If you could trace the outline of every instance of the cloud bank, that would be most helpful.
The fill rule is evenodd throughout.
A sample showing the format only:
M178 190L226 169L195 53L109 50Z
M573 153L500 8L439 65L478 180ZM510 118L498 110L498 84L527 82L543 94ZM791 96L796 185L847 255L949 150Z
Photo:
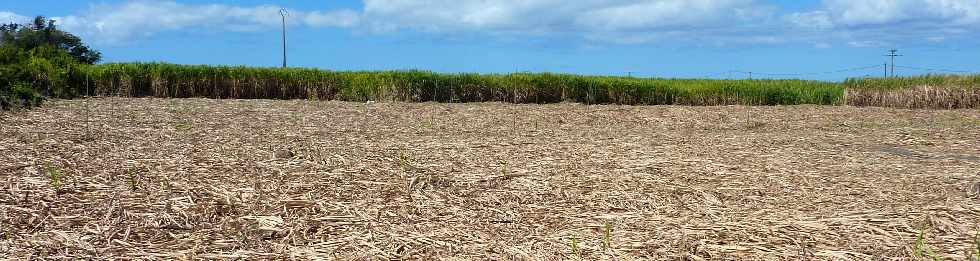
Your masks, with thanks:
M246 6L234 6L217 4L201 5L192 5L169 1L131 1L118 5L95 5L80 14L58 17L52 17L58 25L69 31L90 37L97 42L105 44L123 44L161 32L187 30L205 30L239 32L259 31L279 28L281 21L279 13L281 7L272 5ZM289 21L307 26L324 27L353 27L359 23L359 14L352 10L336 10L324 12L317 11L307 12L297 10L289 12Z
M823 46L830 42L848 43L852 46L875 46L867 43L895 40L895 36L918 38L923 41L942 41L952 36L980 32L980 0L823 0L818 8L791 13L781 12L777 4L760 0L606 0L584 1L543 0L364 0L362 9L304 10L291 10L289 20L291 26L346 28L352 30L379 33L406 30L435 34L476 33L490 36L508 34L539 36L558 35L577 37L583 41L639 44L660 41L697 41L714 43L769 44L797 41L807 41ZM112 5L94 5L75 14L53 18L65 29L82 35L102 44L125 44L168 31L205 30L224 32L245 32L277 29L280 22L279 5L242 6L217 4L188 4L172 1L155 1L135 0ZM26 20L24 15L0 10L0 22Z
M980 25L980 1L976 0L864 0L860 1L846 0L824 0L822 9L810 12L793 14L801 17L819 20L821 26L841 28L874 28L906 26L915 24L936 27L946 27L973 26Z

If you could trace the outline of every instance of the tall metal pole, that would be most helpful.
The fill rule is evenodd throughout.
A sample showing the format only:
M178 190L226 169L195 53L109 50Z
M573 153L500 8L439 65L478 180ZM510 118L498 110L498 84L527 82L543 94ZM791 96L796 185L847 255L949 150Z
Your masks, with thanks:
M286 16L288 16L288 12L285 8L281 8L279 12L282 17L282 52L283 50L282 59L282 67L285 68L287 67L287 55L286 34Z
M895 77L895 70L894 72L895 66L895 57L902 56L904 55L900 55L896 54L898 51L897 49L893 49L889 51L891 53L887 55L884 56L891 57L891 77Z
M895 70L894 72L895 66L895 59L897 50L893 49L889 51L892 53L890 54L891 60L891 74L893 78L895 75Z

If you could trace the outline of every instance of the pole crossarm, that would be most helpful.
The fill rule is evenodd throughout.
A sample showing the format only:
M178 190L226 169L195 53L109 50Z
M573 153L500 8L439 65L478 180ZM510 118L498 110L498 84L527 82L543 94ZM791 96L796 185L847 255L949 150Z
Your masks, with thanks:
M895 57L905 56L897 54L898 50L896 49L891 49L889 52L889 54L883 56L890 57L891 57L891 76L894 77L895 75L894 68L895 70Z

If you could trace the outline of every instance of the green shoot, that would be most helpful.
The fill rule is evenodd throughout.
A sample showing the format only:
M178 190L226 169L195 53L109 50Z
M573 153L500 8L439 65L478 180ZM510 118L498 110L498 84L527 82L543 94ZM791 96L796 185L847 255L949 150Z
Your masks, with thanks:
M56 168L48 166L46 169L47 174L51 180L51 183L53 187L57 190L61 188L62 182L61 183L62 173Z
M913 254L916 259L928 258L934 261L940 261L944 259L933 251L925 242L924 237L925 229L922 229L918 235L913 248Z
M399 165L404 169L402 170L408 170L410 165L408 157L404 152L400 150L399 152L399 156L398 160Z
M913 256L917 258L922 258L923 251L922 250L924 246L924 230L918 234L918 235L913 246Z
M572 251L573 254L578 257L581 258L581 251L578 245L578 241L576 237L575 236L571 236L570 238L570 242Z
M978 231L974 241L975 249L976 252L975 253L976 260L980 260L980 231Z
M603 248L605 250L609 249L611 245L611 224L607 221L604 226Z
M176 125L175 128L180 131L184 131L188 130L192 128L192 125L188 123L180 123Z
M509 162L505 161L501 162L503 163L501 171L501 176L506 176L508 173L508 166Z

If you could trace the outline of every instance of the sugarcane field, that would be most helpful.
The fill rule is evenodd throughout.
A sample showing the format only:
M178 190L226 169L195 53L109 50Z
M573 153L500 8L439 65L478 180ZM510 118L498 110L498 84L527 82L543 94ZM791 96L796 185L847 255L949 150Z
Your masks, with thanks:
M501 0L334 0L330 1L122 0L75 1L34 0L0 2L0 260L739 260L980 261L980 23L980 0L627 0L605 1Z
M975 110L919 110L838 106L633 106L566 103L539 105L496 103L376 103L299 101L131 98L106 98L55 101L30 111L9 112L2 114L0 157L4 174L0 213L4 227L0 251L12 256L48 258L255 259L772 259L890 259L910 256L921 234L921 245L955 259L971 252L980 218L980 149L980 114Z

